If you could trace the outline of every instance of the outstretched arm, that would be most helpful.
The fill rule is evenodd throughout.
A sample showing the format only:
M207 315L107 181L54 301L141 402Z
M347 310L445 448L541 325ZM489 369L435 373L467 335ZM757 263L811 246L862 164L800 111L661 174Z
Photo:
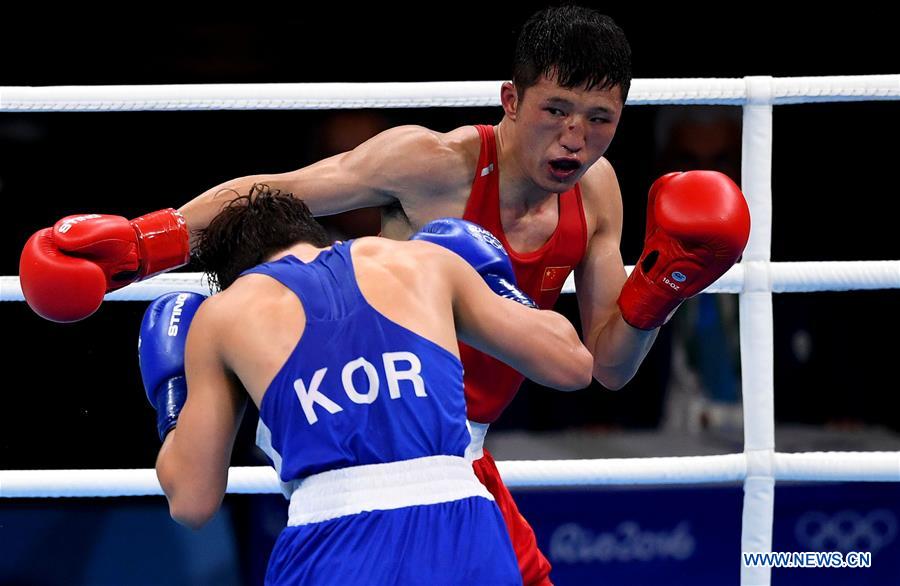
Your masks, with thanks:
M180 208L191 231L205 228L224 206L240 195L246 195L254 183L261 183L303 199L315 216L329 215L364 207L383 206L403 197L404 193L415 193L425 181L434 181L436 177L428 162L434 158L441 159L443 147L437 134L425 128L413 126L403 126L384 131L350 151L333 156L297 170L279 174L253 175L234 179L213 187Z
M421 127L405 126L385 131L353 150L288 173L242 177L214 187L183 206L180 212L170 208L129 220L123 217L97 214L72 215L62 219L53 227L36 232L26 244L21 257L19 271L26 302L40 315L50 320L66 322L77 321L91 315L101 305L105 293L184 265L190 260L190 248L195 242L193 231L206 228L223 207L238 197L249 193L253 184L261 182L304 199L315 215L325 215L367 206L378 206L398 201L405 207L416 205L414 198L443 191L448 177L458 170L459 153L440 134ZM71 294L61 297L57 293L62 288Z

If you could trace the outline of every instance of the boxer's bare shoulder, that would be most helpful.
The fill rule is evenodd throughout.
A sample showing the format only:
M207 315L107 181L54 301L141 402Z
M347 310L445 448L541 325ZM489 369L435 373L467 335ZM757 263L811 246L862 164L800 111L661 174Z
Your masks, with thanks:
M452 294L449 279L454 277L449 265L462 261L453 253L432 243L417 241L394 241L386 238L368 237L354 241L352 255L357 284L368 303L389 319L443 347L453 354L458 353L455 331L453 327Z
M443 272L441 268L441 259L452 254L441 247L418 241L395 241L385 238L368 237L355 240L352 250L354 268L358 282L365 293L369 290L384 290L387 295L397 296L397 292L391 293L397 286L404 294L408 293L411 299L419 299L423 296L436 294L433 289L440 288Z
M464 126L445 133L436 132L422 127L406 126L387 131L398 138L399 150L391 151L391 164L382 167L386 177L378 183L388 185L387 194L394 202L393 207L385 208L382 220L382 235L392 239L405 240L416 230L429 221L441 217L462 217L468 199L482 142L475 126ZM389 143L382 148L393 148ZM394 167L392 172L387 167Z
M597 233L611 233L616 237L621 233L622 219L622 197L615 170L611 164L605 157L601 157L598 161L591 166L580 181L588 238Z
M369 167L369 171L386 192L402 201L419 194L443 193L471 183L471 176L478 154L478 135L474 127L463 127L444 134L421 126L400 126L388 130L371 139L347 155L350 164L356 159L365 159Z

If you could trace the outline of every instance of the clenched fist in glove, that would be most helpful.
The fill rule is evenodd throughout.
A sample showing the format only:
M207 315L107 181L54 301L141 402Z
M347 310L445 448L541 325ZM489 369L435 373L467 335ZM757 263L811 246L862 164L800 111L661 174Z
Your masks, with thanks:
M684 300L701 292L729 269L740 257L748 241L750 226L750 213L744 197L737 185L724 174L712 171L691 171L664 175L653 184L649 193L644 251L620 293L618 304L624 320L636 329L651 330L664 324Z
M187 264L190 257L189 234L183 217L175 209L165 209L131 220L119 216L91 214L62 218L53 227L39 230L28 240L21 255L19 271L22 289L28 305L40 316L55 322L72 322L86 318L98 309L106 293L161 272Z

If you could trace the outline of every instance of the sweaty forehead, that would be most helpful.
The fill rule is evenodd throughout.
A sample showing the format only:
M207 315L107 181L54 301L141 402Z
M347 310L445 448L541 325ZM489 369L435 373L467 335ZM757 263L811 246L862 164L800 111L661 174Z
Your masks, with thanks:
M527 98L546 102L550 101L567 102L586 108L598 108L608 110L617 110L622 107L621 90L619 86L608 88L593 87L589 90L584 87L567 88L559 85L556 81L545 76L539 79L537 83L527 89L525 94Z

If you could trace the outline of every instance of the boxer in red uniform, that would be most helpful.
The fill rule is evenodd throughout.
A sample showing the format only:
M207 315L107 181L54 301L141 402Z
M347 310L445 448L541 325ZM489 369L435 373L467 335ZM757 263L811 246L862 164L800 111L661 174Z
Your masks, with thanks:
M212 188L180 209L158 212L172 221L151 234L142 230L147 221L110 217L81 217L60 235L60 223L33 236L23 253L19 270L27 302L42 316L63 321L87 316L100 305L104 284L110 288L151 275L152 271L176 266L172 252L183 251L188 235L179 222L181 215L191 230L204 228L224 205L259 182L303 198L317 216L364 207L382 207L382 236L404 240L435 217L464 217L481 224L497 236L509 252L521 289L544 308L552 306L568 274L574 269L585 345L593 353L595 378L608 389L619 389L633 377L663 324L681 301L711 283L740 257L749 232L749 213L739 189L722 175L705 171L668 175L653 184L648 201L646 247L632 275L627 278L619 249L622 223L622 201L615 173L603 155L613 139L630 86L630 49L622 31L608 18L590 9L567 6L542 10L526 22L518 39L512 81L500 87L504 118L494 127L465 126L444 134L413 125L386 130L355 149L288 173L237 178ZM520 515L489 454L480 450L486 428L513 398L523 378L519 374L469 349L463 349L468 417L475 423L471 451L476 472L501 506L526 584L549 584L549 563L538 551L532 529ZM76 282L81 271L92 281L89 289L59 300L59 282Z

